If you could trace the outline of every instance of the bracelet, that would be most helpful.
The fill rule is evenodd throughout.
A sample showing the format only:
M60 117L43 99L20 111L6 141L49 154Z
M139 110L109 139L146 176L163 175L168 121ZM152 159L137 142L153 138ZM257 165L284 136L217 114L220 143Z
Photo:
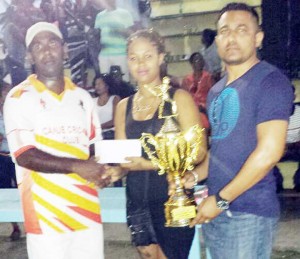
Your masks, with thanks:
M191 171L192 175L193 173L194 179L194 187L197 185L198 181L198 175L195 171Z

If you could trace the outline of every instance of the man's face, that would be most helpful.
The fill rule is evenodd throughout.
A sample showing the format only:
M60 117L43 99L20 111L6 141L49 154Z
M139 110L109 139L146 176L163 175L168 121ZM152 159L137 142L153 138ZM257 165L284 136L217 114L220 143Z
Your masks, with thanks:
M228 11L222 15L217 25L218 29L218 35L217 33L216 41L220 58L228 65L239 65L247 62L256 59L256 48L260 46L263 38L263 33L259 29L257 24L253 16L249 12L243 11Z
M50 32L39 32L34 38L32 42L29 47L30 55L32 62L35 66L38 77L51 78L59 76L63 73L63 62L64 50L63 46L62 41L59 37L54 34Z
M115 84L119 84L123 81L122 78L122 74L120 73L112 73L110 74L112 79Z

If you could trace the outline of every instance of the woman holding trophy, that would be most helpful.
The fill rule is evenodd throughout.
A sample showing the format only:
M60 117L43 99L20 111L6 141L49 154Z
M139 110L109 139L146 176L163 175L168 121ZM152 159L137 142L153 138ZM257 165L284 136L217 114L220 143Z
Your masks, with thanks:
M163 39L154 30L141 30L136 32L129 37L127 46L128 64L131 75L136 80L138 87L137 93L121 101L117 107L115 119L115 139L141 139L145 133L155 136L163 130L178 133L187 131L193 127L202 128L199 112L190 94L182 89L175 89L168 86L168 81L160 79L160 66L163 62L165 50ZM157 156L152 154L161 152L163 147L158 147L154 150L143 145L143 152L142 157L127 157L128 163L121 164L122 173L117 176L112 176L113 182L127 174L126 183L127 207L127 220L132 236L132 242L136 246L141 258L151 258L160 259L164 258L179 259L187 259L194 235L195 230L187 225L166 227L165 212L164 205L168 199L168 174L160 174L165 169L156 160ZM196 164L201 162L206 154L206 138L203 131L197 131L201 137L201 141L197 141L196 150L190 155L195 158L191 161ZM176 158L175 164L185 164L184 159L188 161L190 156ZM171 145L176 139L167 141L167 145ZM168 151L165 155L169 156L172 152ZM192 147L188 146L188 150L192 150ZM156 157L151 160L151 156Z

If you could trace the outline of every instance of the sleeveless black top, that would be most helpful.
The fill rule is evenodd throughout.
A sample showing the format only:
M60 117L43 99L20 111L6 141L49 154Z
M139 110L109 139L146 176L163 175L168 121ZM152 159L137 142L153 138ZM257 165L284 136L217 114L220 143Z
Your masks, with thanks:
M148 171L139 171L129 172L126 179L127 210L127 215L131 215L131 212L134 212L144 207L148 208L152 216L153 222L164 222L164 204L168 198L168 183L166 179L166 174L159 176L157 171L150 170ZM160 130L164 122L164 119L158 119L158 109L154 114L153 118L143 121L134 120L132 114L132 110L133 96L130 96L127 104L126 115L126 126L125 128L127 139L139 139L143 133L150 133L155 136ZM170 97L173 98L176 89L170 89ZM143 157L148 159L147 154L143 151ZM171 114L171 109L170 111L165 111Z

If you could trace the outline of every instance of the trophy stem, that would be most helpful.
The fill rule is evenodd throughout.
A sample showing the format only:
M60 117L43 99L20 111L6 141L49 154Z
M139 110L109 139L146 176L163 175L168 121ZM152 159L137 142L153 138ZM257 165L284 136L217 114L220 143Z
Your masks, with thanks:
M186 194L184 193L183 186L181 182L180 172L172 172L171 174L173 177L176 187L175 192L169 199L165 204L165 212L166 222L165 226L170 227L181 227L188 226L193 218L194 218L196 214L195 207L195 203L193 199L188 198Z
M181 178L179 174L177 173L178 174L174 175L175 187L175 193L178 195L182 195L184 194L183 190L183 186L181 182Z

